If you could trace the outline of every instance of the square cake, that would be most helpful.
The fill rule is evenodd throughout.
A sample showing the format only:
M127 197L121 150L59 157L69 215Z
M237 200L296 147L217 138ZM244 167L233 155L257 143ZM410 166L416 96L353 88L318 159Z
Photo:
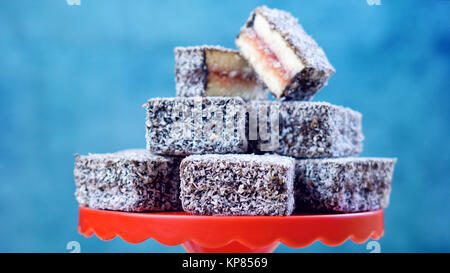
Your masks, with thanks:
M295 163L294 159L275 155L235 155L231 154L221 155L207 154L209 155L195 155L185 158L182 162L180 167L181 189L181 197L183 209L191 214L208 215L290 215L294 208L293 184Z
M290 13L276 9L271 9L264 6L255 9L252 13L236 39L236 44L241 54L253 68L258 76L267 86L276 98L284 100L310 100L322 87L326 85L329 78L334 74L335 70L328 60L324 52L313 39Z
M363 137L361 121L362 115L357 111L323 102L280 101L253 101L248 103L248 138L251 151L258 153L276 153L281 155L299 158L322 158L333 157L356 156L361 154Z
M146 105L147 109L146 132L147 149L153 153L167 155L177 155L184 156L194 154L199 154L214 153L218 154L231 153L246 153L248 147L245 132L245 124L246 120L245 113L245 102L239 97L179 97L175 98L160 98L150 99Z
M79 205L91 208L133 212L152 211L174 211L181 210L181 203L179 197L179 167L181 159L174 157L165 157L152 154L145 150L128 150L114 153L81 155L75 155L75 164L74 175L76 187L75 195Z
M396 162L396 158L368 158L348 157L350 158L318 159L309 159L297 160L296 165L295 191L296 207L296 211L328 212L343 213L367 211L382 209L387 207L389 203L394 166Z
M175 76L177 96L187 97L198 96L238 96L245 100L260 99L267 99L268 95L268 90L262 82L258 80L256 75L245 59L240 55L238 51L217 46L205 46L181 47L176 47L174 51L175 55Z

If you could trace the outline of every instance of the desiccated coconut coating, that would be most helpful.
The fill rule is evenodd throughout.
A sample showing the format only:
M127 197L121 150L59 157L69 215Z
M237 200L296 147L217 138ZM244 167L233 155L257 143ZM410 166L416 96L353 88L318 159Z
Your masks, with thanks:
M248 103L249 122L247 130L258 131L257 137L249 135L248 139L251 150L256 153L260 153L273 152L281 155L290 156L298 158L319 158L353 156L359 155L362 151L362 142L364 138L362 133L361 122L361 114L348 108L333 105L323 102L312 102L290 101L283 102L275 101L253 101ZM261 128L260 124L265 124L267 121L267 128ZM270 136L262 137L264 132ZM278 126L278 131L276 127L272 130L273 125ZM278 111L278 122L275 118ZM267 116L263 114L267 112ZM257 124L255 121L257 116Z
M247 150L247 142L245 134L245 103L240 97L178 97L176 98L157 98L151 99L146 103L147 109L146 132L147 149L152 152L157 154L172 155L183 155L213 153L221 154L226 153L245 153Z
M128 150L115 153L102 154L76 155L74 174L76 189L75 195L79 205L97 209L140 212L145 211L170 211L181 210L181 203L179 197L179 166L181 159L173 157L166 157L154 155L143 149L141 150Z
M312 37L307 34L296 18L286 11L275 9L270 9L264 6L255 9L251 14L236 40L236 44L239 49L242 56L247 59L258 75L260 79L268 85L274 95L281 100L309 100L323 87L327 84L329 78L335 73L335 69L329 62L323 50ZM281 72L280 68L284 69L286 75L280 80L284 82L281 86L281 89L272 87L274 86L269 83L275 79L262 75L263 67L270 67ZM255 50L247 51L246 39L259 39L260 42ZM261 56L255 58L255 54L258 50L262 50L262 54L267 56L269 60L265 65L258 67L257 62L261 61Z
M309 159L297 160L296 165L295 191L296 211L327 212L336 212L340 213L368 211L382 209L388 206L391 189L393 172L396 159L390 158L336 158L332 159Z
M290 215L294 208L293 186L295 159L274 155L251 155L247 154L237 155L219 155L210 154L206 155L195 155L185 158L180 165L181 189L180 199L184 210L192 214L205 215Z
M175 76L177 96L187 97L200 96L205 96L205 92L207 80L207 70L205 62L205 53L202 47L192 47L185 48L177 47L174 49L175 59Z
M216 46L202 45L204 46L177 47L174 49L175 61L175 79L177 96L183 97L204 96L239 96L246 100L267 98L268 90L261 81L258 80L253 70L241 56L237 50L228 49L220 46Z

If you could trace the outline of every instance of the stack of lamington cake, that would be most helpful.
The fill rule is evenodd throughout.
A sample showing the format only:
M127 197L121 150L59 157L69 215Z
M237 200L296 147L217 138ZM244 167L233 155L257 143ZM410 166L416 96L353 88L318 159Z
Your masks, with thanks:
M183 210L192 214L211 215L290 215L294 212L339 213L378 210L388 205L395 159L357 157L362 151L361 113L324 102L309 102L335 72L324 52L290 13L262 6L254 10L236 38L237 51L216 46L175 47L175 77L177 98L151 98L146 104L146 150L129 150L108 154L76 155L75 171L76 197L80 205L92 208L125 211L170 211ZM275 99L268 100L269 91Z

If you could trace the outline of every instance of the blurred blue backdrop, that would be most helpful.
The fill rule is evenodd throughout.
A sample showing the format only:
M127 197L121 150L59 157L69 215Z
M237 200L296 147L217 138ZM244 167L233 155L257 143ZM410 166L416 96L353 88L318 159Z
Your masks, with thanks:
M73 195L75 188L73 178L74 153L111 152L127 148L144 147L144 111L140 106L153 96L175 96L173 47L186 45L213 44L234 47L234 39L252 9L262 4L291 11L325 50L337 72L314 100L348 106L363 113L363 129L366 137L363 156L398 157L393 183L390 207L385 210L386 235L380 239L381 252L409 252L450 251L450 181L449 177L450 89L450 1L395 1L381 0L381 6L369 6L365 0L326 1L155 1L81 0L81 6L69 6L65 0L41 1L0 1L0 252L67 252L66 245L69 241L80 241L82 252L183 252L182 246L168 247L151 240L134 246L117 238L106 243L95 237L86 238L77 233L77 204ZM349 242L334 248L317 242L307 248L297 249L280 246L276 252L368 252L365 244L360 245Z

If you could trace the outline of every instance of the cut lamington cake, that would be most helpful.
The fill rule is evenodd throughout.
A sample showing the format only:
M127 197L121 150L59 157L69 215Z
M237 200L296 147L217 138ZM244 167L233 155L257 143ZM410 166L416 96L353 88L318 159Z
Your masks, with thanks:
M265 83L276 98L286 100L309 100L324 86L335 71L333 67L329 62L323 50L318 45L304 30L297 20L290 13L275 9L270 9L264 6L255 9L251 14L247 22L236 39L236 44L241 54L251 65L261 80Z
M175 55L175 75L177 96L189 97L196 96L238 96L246 100L257 99L266 99L268 94L268 90L262 82L258 80L253 70L244 58L242 58L238 51L224 48L219 46L208 46L183 47L176 47L174 51Z

